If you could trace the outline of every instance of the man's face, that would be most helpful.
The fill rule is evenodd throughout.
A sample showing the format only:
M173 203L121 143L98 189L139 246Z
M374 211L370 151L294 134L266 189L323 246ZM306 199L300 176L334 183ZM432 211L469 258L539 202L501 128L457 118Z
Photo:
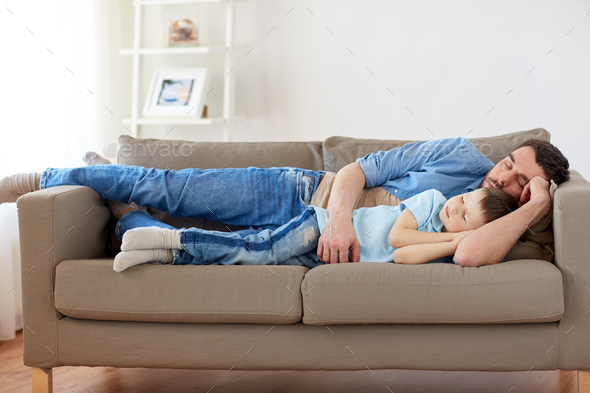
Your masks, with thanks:
M548 177L540 165L536 163L536 156L533 148L529 146L525 146L514 151L493 167L486 175L480 186L480 187L501 188L513 197L519 202L523 190L525 186L533 177L539 176L549 181Z
M478 228L484 225L484 220L481 205L481 201L484 197L486 192L490 192L486 189L479 189L472 192L455 196L446 201L439 213L439 217L448 232L460 232Z

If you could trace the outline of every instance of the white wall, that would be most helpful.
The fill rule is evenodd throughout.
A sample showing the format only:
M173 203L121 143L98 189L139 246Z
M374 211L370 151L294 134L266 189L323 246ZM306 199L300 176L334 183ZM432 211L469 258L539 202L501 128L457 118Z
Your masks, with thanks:
M590 4L586 1L375 1L330 0L318 1L247 0L238 2L238 42L255 48L249 53L238 52L236 69L237 91L236 112L249 114L249 119L234 125L230 137L235 141L284 141L322 140L333 135L369 138L409 139L428 139L457 136L481 137L540 127L552 132L552 140L570 159L571 166L590 179L590 156L585 150L589 142L590 66ZM216 86L207 102L214 115L222 112L223 55L213 54L191 57L145 57L143 85L147 86L153 68L204 65L215 71L212 85ZM176 127L166 136L170 126L143 127L142 137L221 141L221 127ZM201 45L222 43L224 31L224 5L200 5L201 23ZM144 21L144 45L159 46L163 44L161 6L148 8ZM130 1L122 3L123 46L132 46L132 6ZM117 94L126 117L129 112L130 80L126 78ZM131 59L115 60L122 63L120 72L130 76ZM112 141L126 129L120 127L113 131Z

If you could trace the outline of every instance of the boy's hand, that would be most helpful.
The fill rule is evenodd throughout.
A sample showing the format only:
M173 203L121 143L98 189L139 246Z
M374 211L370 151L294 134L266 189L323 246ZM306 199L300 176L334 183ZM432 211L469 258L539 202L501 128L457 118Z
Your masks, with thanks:
M472 228L471 230L463 231L454 233L453 237L453 241L457 244L459 244L466 236L474 231Z
M320 260L325 263L345 263L349 262L348 257L350 251L351 254L351 262L357 262L360 256L359 247L359 243L351 221L348 219L346 223L340 223L335 220L329 220L324 229L318 243L317 254Z

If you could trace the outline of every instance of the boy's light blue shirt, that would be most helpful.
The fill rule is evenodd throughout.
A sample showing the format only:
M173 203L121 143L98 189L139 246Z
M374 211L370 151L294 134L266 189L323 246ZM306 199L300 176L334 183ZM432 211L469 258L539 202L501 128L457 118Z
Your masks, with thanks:
M352 221L359 243L360 255L359 262L394 262L392 254L395 249L389 245L389 234L395 222L403 210L407 208L413 213L418 225L417 230L425 232L441 232L443 225L438 214L446 201L445 197L439 191L430 189L404 201L398 206L383 206L355 209L352 213ZM314 207L321 234L328 220L328 210Z
M464 138L460 137L404 144L404 146L387 151L381 151L369 154L362 158L357 159L365 175L368 188L380 186L398 198L404 200L430 189L435 189L439 191L448 199L454 196L477 189L486 174L494 165L488 158L483 156L471 142Z

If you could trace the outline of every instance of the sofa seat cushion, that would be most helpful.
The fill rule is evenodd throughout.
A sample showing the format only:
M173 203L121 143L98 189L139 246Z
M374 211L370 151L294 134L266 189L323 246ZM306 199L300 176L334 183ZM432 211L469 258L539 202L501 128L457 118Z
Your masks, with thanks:
M113 271L113 259L71 260L63 261L56 267L55 288L55 304L58 311L67 316L84 319L157 322L286 324L300 322L302 316L301 283L308 268L301 266L257 266L235 265L229 266L207 265L202 266L146 264L133 267L121 273Z
M411 324L488 324L511 323L535 323L559 321L564 313L564 301L562 275L559 269L549 262L537 260L520 260L475 268L465 268L458 265L437 263L413 266L397 264L368 262L318 266L310 270L303 281L302 288L304 310L303 323L311 325L348 324L377 324L388 323Z

